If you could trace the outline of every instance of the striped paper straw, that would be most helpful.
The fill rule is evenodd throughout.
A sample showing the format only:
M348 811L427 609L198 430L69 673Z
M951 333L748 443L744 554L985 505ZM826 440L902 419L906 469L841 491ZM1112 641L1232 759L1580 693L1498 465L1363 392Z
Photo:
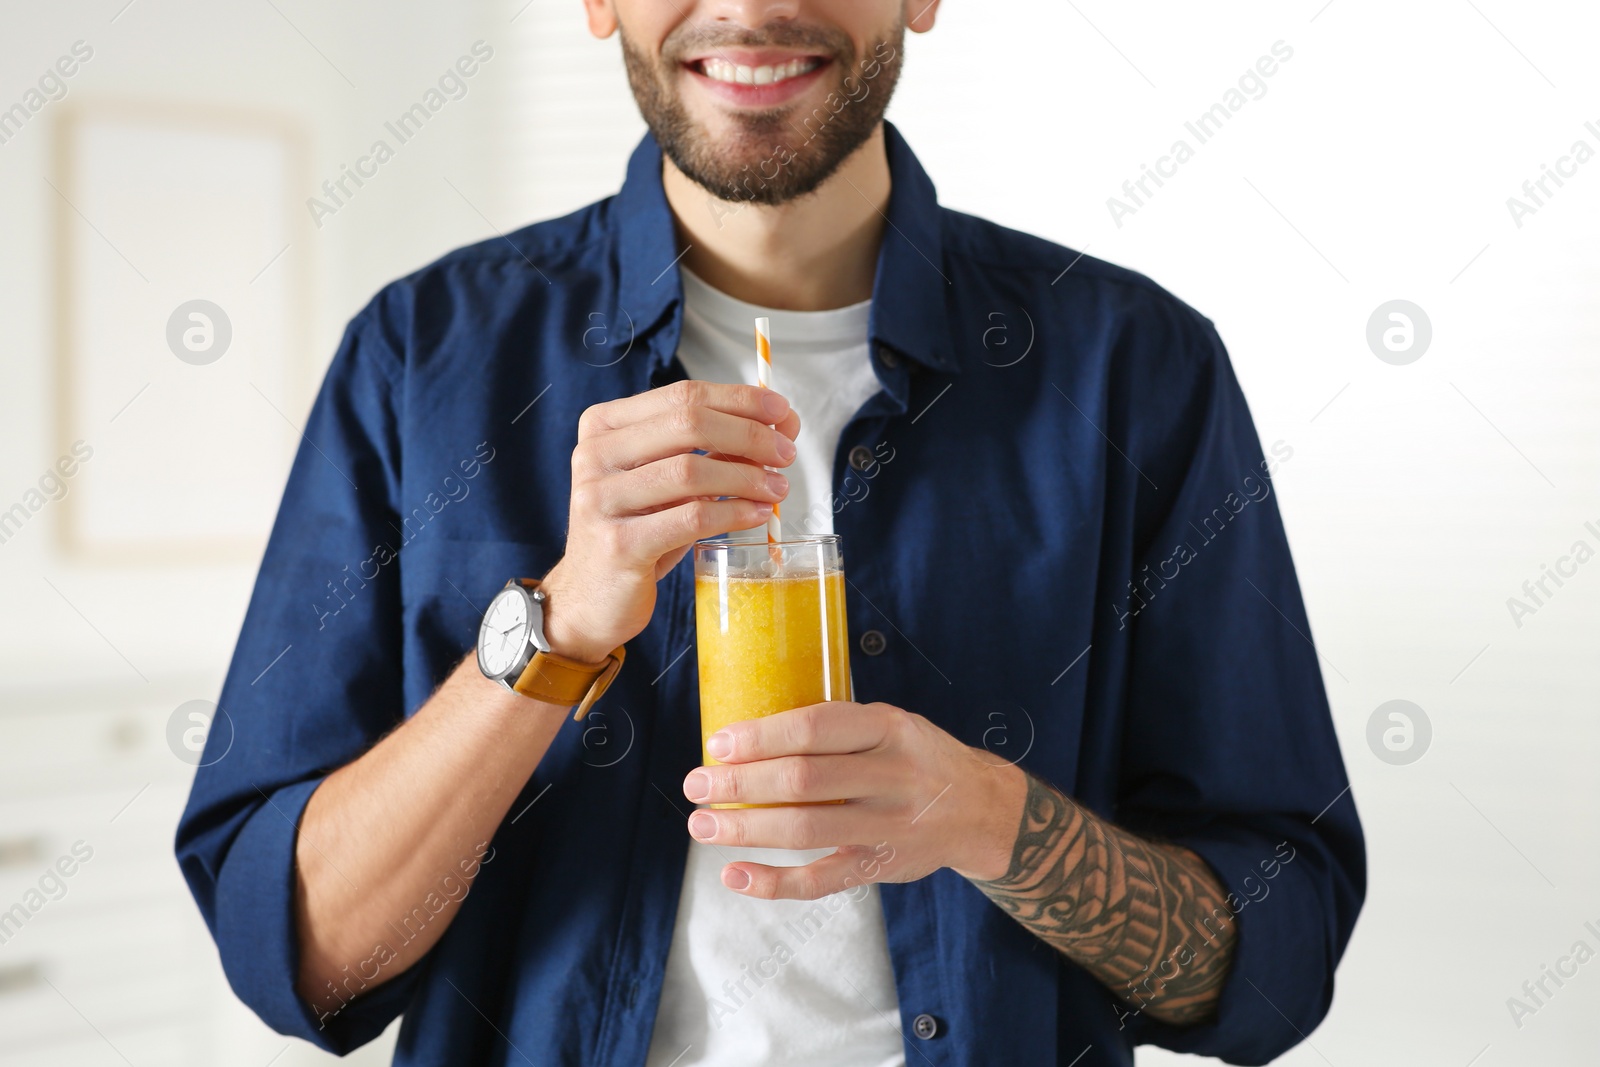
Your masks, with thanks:
M768 317L759 317L755 320L755 334L758 370L758 384L761 388L772 389L772 379L770 323ZM779 506L776 502L767 522L768 543L776 543L782 540L780 510ZM773 468L767 467L770 472Z

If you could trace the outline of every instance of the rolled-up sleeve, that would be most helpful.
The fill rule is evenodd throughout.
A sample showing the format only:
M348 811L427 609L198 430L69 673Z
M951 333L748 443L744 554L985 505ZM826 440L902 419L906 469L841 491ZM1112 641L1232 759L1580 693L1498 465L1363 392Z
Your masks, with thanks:
M1292 445L1276 441L1265 455L1225 352L1210 323L1194 315L1184 326L1183 376L1192 384L1162 431L1145 441L1148 474L1164 488L1148 492L1124 624L1131 628L1127 714L1117 817L1132 830L1189 847L1212 867L1229 893L1222 918L1237 923L1237 948L1214 1019L1204 1024L1175 1028L1142 1013L1131 1021L1136 1041L1242 1064L1265 1064L1304 1038L1322 1021L1332 1001L1335 967L1348 942L1365 893L1365 857L1361 829L1331 719L1321 671L1270 476L1294 455Z
M272 1028L342 1054L372 1038L403 1009L412 984L407 974L356 997L324 1019L294 991L299 959L294 906L296 845L302 812L325 775L358 756L403 718L402 651L395 514L400 478L397 410L401 365L382 329L377 301L351 323L335 356L303 433L175 842L179 864L219 950L225 973L236 994Z

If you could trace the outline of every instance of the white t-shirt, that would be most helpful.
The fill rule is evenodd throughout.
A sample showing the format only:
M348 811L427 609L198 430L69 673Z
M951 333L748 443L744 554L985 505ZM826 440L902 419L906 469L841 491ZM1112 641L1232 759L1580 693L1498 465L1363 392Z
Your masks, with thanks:
M721 885L722 866L737 859L792 867L828 854L829 850L736 849L690 841L688 860L647 1067L904 1067L897 999L877 886L861 887L817 901L769 901L744 897ZM731 298L683 269L684 319L678 354L691 378L726 383L755 384L754 317L771 319L774 385L802 415L796 460L784 471L792 487L781 507L785 533L832 533L832 467L841 432L860 406L881 388L870 364L867 331L870 302L818 313L769 310Z

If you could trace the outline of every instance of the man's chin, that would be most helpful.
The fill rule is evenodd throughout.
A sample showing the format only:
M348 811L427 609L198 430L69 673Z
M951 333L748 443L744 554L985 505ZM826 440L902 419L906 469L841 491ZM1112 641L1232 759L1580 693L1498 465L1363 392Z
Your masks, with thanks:
M713 107L689 111L689 119L703 148L728 159L739 158L742 166L781 150L795 140L794 107L754 111Z
M783 134L786 126L775 128L735 121L719 121L713 126L697 126L690 142L677 147L687 151L687 158L675 158L674 162L684 174L718 199L750 200L752 190L779 178L797 159Z
M778 141L754 151L730 152L710 142L697 146L691 158L672 160L679 170L712 197L726 202L754 206L777 206L812 193L837 170L838 164L807 156L797 156Z

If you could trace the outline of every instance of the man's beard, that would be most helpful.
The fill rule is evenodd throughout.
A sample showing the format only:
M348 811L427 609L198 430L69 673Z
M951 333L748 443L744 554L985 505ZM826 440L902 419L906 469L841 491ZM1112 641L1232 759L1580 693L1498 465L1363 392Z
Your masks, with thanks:
M663 151L683 174L721 200L775 206L813 192L874 132L883 117L898 78L905 28L900 21L887 37L877 40L866 56L858 56L848 35L818 27L777 23L757 31L682 26L667 37L659 61L636 49L623 32L622 48L630 83L642 115ZM726 144L718 144L707 129L690 118L674 87L688 49L709 47L789 47L828 57L834 82L831 93L810 112L802 113L794 104L742 115L733 120L743 128Z

